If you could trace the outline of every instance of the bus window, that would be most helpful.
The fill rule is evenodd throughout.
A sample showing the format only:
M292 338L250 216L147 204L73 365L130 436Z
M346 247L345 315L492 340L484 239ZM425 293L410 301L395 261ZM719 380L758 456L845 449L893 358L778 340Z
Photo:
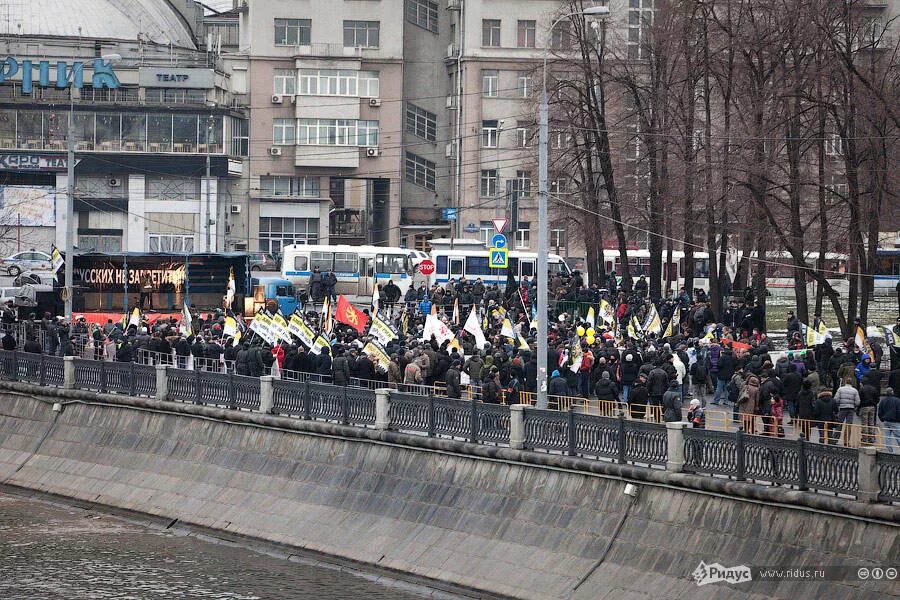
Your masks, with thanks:
M534 277L535 265L533 261L524 260L520 260L521 276L523 277L525 276Z
M464 273L464 258L450 258L450 271L449 276L452 278L461 277Z
M323 272L324 272L333 268L334 255L330 252L323 252L315 251L310 253L310 264L313 269L318 268Z
M350 273L356 273L357 269L358 255L355 253L334 253L334 266L335 272Z
M304 272L308 270L309 260L308 256L296 256L294 262L294 271L302 271Z
M551 274L567 274L570 272L566 263L554 261L550 261L548 264L548 269Z
M394 274L403 274L408 272L407 265L408 257L403 255L389 254L378 254L376 258L376 267L375 269L377 273Z
M436 273L441 274L446 274L448 266L448 256L438 256L436 259Z
M466 260L466 277L478 277L489 276L491 272L488 264L489 260L487 256L469 256Z

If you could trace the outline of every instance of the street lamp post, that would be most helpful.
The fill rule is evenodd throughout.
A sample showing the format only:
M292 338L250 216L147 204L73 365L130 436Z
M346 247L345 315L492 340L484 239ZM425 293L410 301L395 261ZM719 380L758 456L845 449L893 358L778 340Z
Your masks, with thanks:
M548 226L548 177L549 105L547 87L547 67L550 43L545 43L543 58L542 89L540 98L539 119L539 184L537 273L538 277L537 294L538 325L537 342L537 407L543 409L548 408L547 383L548 333ZM552 22L548 30L548 42L553 30L561 21L576 16L604 16L609 14L609 8L605 6L593 6L584 10L563 15Z
M73 300L74 292L73 288L74 238L75 228L74 224L75 164L75 136L74 113L74 93L71 88L77 69L83 70L84 63L75 63L70 73L70 104L68 116L67 151L67 189L65 210L66 220L66 228L64 245L65 291L65 316L71 325L73 314ZM107 54L100 57L109 64L123 58L118 54Z

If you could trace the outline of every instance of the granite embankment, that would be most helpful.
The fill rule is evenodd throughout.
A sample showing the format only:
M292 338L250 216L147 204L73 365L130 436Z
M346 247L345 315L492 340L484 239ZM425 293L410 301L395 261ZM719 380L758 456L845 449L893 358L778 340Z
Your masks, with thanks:
M0 383L0 482L297 547L495 594L527 599L700 598L880 599L900 596L897 581L765 581L697 586L690 576L699 563L794 567L832 565L877 567L900 563L899 508L868 505L818 495L581 460L299 420L144 399ZM637 484L636 498L623 493L626 481ZM53 402L63 403L61 412L53 411Z

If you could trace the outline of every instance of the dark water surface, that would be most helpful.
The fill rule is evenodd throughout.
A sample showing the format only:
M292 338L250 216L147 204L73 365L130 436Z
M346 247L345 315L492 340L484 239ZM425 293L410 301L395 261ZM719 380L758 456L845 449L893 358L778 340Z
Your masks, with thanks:
M391 588L369 578L334 569L271 557L244 548L202 540L192 536L156 530L108 515L0 493L0 600L57 600L104 599L163 600L186 599L269 600L304 599L339 600L411 600L424 597L407 589Z

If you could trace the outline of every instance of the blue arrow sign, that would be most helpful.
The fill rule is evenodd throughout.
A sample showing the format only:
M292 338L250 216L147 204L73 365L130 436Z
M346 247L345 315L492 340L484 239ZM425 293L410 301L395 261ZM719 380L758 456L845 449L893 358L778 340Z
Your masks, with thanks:
M498 233L493 236L491 242L491 246L495 248L507 248L507 241L506 237L502 234Z

